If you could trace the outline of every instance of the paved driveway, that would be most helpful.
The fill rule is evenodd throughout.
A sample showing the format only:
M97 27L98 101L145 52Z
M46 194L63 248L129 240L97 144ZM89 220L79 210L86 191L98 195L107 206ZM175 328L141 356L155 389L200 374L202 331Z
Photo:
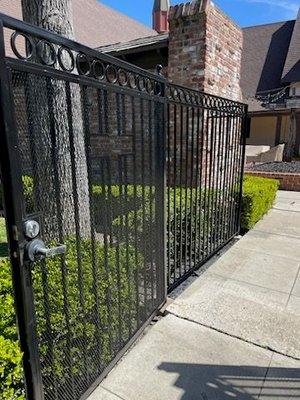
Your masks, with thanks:
M89 400L180 400L201 400L300 399L300 193L290 192L280 192L275 206L256 227L222 255L212 260L210 267L196 279L192 278L172 295L173 301L168 307L168 315L147 330L145 334L93 394Z

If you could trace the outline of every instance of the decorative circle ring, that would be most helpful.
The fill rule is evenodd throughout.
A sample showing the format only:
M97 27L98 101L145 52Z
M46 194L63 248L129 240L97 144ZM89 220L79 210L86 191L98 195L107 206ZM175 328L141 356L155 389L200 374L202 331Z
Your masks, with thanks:
M103 64L100 60L95 59L92 63L92 70L94 78L101 80L103 80L105 76L105 68Z
M126 71L122 69L119 69L117 73L117 79L120 85L122 86L126 86L128 83L128 75Z
M31 60L35 52L35 48L33 40L26 34L21 32L15 31L11 36L11 47L13 51L17 58L28 61ZM25 43L27 43L27 47L25 44L25 46L28 52L27 56L23 56L18 50L17 48L16 41L18 37L22 37L25 39Z
M58 50L58 55L57 53L58 61L58 62L63 71L71 72L74 70L75 64L74 56L72 51L68 48L64 46L61 46ZM63 54L66 53L67 53L70 59L70 65L69 67L65 65L64 58Z
M138 88L141 91L145 91L146 81L144 77L140 76L139 75L137 80Z
M48 66L52 66L56 63L57 59L56 51L54 45L51 43L43 39L39 41L36 46L37 53L42 63ZM45 48L43 50L43 46L48 47L50 50L49 56L47 59L47 55L44 54Z
M128 80L130 88L135 89L137 86L137 80L136 76L132 73L130 73L129 76Z
M78 53L76 57L76 66L78 71L80 75L84 75L86 76L90 74L91 70L91 63L88 57L83 53Z
M151 79L147 78L145 87L148 94L150 94L150 95L154 93L153 83Z
M108 64L110 65L107 65L105 73L107 79L109 83L113 83L113 84L117 82L118 77L117 76L117 72L116 68L112 65Z

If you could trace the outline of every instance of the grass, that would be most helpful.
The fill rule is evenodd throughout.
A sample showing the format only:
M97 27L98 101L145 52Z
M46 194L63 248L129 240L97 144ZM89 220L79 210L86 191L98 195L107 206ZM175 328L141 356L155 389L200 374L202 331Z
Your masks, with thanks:
M0 218L0 259L8 256L7 235L6 234L5 218Z

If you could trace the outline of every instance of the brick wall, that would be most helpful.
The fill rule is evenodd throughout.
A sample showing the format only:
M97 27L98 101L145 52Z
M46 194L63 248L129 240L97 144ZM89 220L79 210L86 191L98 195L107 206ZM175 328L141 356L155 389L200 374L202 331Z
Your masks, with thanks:
M267 178L276 179L280 181L280 188L281 190L294 191L299 191L300 193L300 173L282 173L272 172L250 171L246 171L247 175L251 175L261 177Z
M170 26L168 78L175 83L204 91L208 93L225 97L235 100L241 100L240 79L240 73L243 37L241 29L227 16L209 0L199 0L192 2L171 7L169 21Z

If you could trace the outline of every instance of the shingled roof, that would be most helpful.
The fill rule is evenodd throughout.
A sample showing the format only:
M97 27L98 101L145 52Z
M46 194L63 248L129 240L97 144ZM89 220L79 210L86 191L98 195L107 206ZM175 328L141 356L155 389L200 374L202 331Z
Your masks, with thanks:
M287 83L296 81L300 81L300 8L299 10L298 17L295 24L292 37L290 43L289 49L284 68L283 72L282 77L283 82L287 82Z
M242 92L246 96L255 96L257 92L270 91L282 87L281 78L293 32L295 21L288 21L277 23L252 27L243 29L244 41L242 56L241 83Z
M96 0L72 0L73 9L74 27L76 40L92 48L108 45L114 43L120 43L130 41L138 38L157 35L156 31L146 26L107 6ZM0 0L0 12L22 20L21 0Z

